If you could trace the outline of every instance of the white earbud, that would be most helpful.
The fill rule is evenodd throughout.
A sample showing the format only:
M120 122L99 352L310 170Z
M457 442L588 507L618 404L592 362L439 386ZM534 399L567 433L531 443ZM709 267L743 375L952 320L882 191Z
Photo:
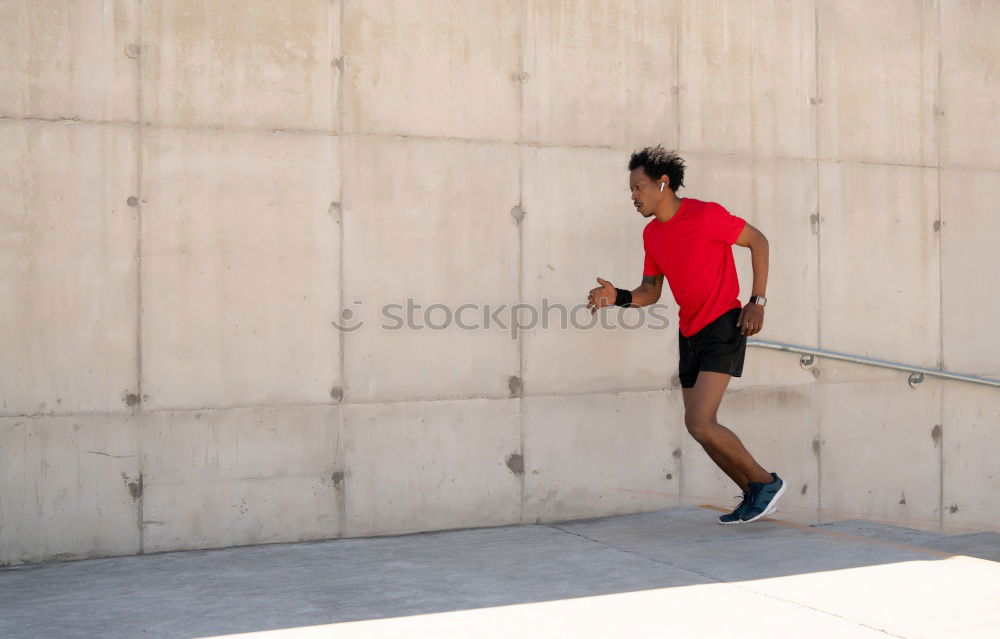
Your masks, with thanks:
M666 183L661 182L660 191L662 192L664 188L665 184Z

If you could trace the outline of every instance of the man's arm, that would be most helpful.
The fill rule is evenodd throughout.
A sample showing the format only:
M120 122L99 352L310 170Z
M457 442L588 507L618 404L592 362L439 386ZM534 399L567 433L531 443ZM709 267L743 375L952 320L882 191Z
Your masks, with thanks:
M766 296L766 288L768 276L769 256L769 244L767 238L748 222L736 240L736 244L750 249L753 274L753 281L751 295ZM739 327L743 335L749 336L758 333L763 326L764 312L764 307L757 304L748 303L741 313L739 320Z
M663 275L643 275L641 285L632 291L632 302L631 307L641 307L650 305L656 303L662 294Z

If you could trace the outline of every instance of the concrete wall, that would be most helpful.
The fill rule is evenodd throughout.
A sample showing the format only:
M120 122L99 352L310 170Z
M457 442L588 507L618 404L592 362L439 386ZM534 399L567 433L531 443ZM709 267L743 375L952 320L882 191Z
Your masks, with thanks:
M689 500L725 502L736 492L683 429L675 330L530 330L512 338L505 330L385 331L372 321L352 333L331 326L344 310L372 315L384 303L580 303L598 275L628 287L640 280L642 221L629 206L625 165L631 150L654 142L681 149L690 166L684 195L719 201L770 236L772 255L767 324L760 337L1000 378L996 240L1000 233L1000 74L1000 3L984 0L589 0L171 1L0 0L0 353L0 563L541 521L650 510ZM929 379L913 390L902 373L824 361L805 370L793 355L751 349L744 378L735 381L719 416L792 485L782 511L812 521L859 516L958 530L1000 527L1000 394L995 389ZM746 298L750 281L749 253L736 249Z

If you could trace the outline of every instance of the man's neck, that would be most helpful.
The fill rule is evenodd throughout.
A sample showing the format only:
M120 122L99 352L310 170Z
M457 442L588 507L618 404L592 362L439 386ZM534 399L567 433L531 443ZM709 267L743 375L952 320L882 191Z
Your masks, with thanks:
M654 215L657 220L661 222L666 222L676 215L681 205L683 198L679 198L675 195L671 198L665 198L657 207L654 211Z

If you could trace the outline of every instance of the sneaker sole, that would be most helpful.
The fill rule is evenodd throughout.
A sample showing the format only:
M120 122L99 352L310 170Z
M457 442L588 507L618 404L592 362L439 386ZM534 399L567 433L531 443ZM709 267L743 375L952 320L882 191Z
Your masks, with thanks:
M717 522L721 525L737 525L745 523L749 523L748 522L744 522L741 520L737 520L726 522L720 520Z
M767 508L763 512L749 520L741 520L741 523L750 523L759 520L759 519L775 512L777 503L779 499L783 494L787 486L787 481L783 481L782 486L769 503Z

